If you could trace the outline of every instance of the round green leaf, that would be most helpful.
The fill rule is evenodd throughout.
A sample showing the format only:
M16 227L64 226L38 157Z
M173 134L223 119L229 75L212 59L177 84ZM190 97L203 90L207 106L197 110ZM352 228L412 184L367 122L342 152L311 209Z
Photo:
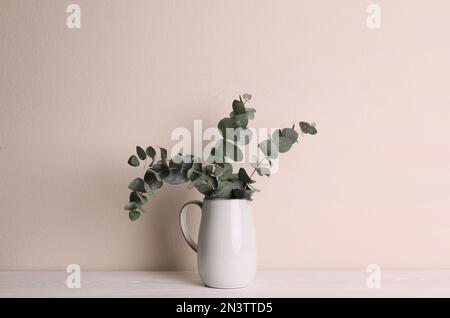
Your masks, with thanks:
M284 153L290 150L292 146L292 141L288 138L284 136L281 136L276 143L277 143L278 149L278 150L280 153Z
M145 183L147 183L150 187L153 190L161 188L163 183L160 178L160 177L162 173L161 171L159 174L151 169L148 169L145 174L144 179ZM167 171L167 175L168 173L168 168L166 167L167 170L163 170L166 171ZM145 192L148 192L145 190ZM140 191L143 192L144 192L144 191ZM144 188L145 189L145 185Z
M139 211L133 210L129 212L129 218L132 222L133 221L137 220L140 216L141 213Z
M299 135L297 131L293 129L289 128L284 128L282 131L283 136L284 136L290 139L292 143L297 142Z
M220 131L223 137L228 139L233 140L233 135L234 129L238 127L234 120L230 118L223 118L218 124L218 128ZM227 129L230 131L230 135L229 133L227 137Z
M138 158L134 155L133 155L129 158L128 163L128 164L134 167L140 166L139 165L140 163Z
M187 180L181 172L180 170L173 170L171 169L169 174L164 178L164 181L172 185L175 185L183 183L187 181Z
M140 200L138 196L136 191L132 191L130 194L129 199L130 202L133 202L140 203Z
M317 129L313 126L306 122L300 122L299 124L300 128L303 133L308 134L315 135L317 133Z
M147 146L146 152L147 156L153 159L154 159L156 155L156 151L153 147L149 146L148 148Z
M240 100L234 100L232 104L232 106L233 110L236 115L243 114L245 113L245 108L244 103Z
M133 191L145 192L144 185L144 180L141 179L141 178L137 178L132 181L131 182L128 186L129 189Z
M234 116L233 119L237 127L246 128L247 128L248 124L248 117L246 113L242 113L244 114L239 114Z
M194 187L201 193L203 194L207 194L213 191L214 190L213 186L202 177L200 178L198 178L195 180L193 182Z
M148 199L145 196L138 192L134 191L133 190L130 194L129 200L130 202L134 202L138 204L138 205L146 203ZM146 183L145 185L144 183L144 189L145 187Z
M139 146L138 147L137 145L136 150L138 156L141 160L145 160L147 156L145 151L144 150L144 149Z

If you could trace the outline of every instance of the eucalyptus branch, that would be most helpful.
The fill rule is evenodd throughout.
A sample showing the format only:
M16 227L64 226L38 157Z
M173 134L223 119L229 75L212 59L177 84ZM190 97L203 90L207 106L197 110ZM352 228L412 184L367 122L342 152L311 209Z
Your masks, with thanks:
M287 152L298 140L299 134L295 129L295 122L293 127L280 129L257 145L264 155L262 161L257 160L253 172L249 176L244 168L240 168L237 173L233 173L233 165L224 159L228 158L235 162L242 162L243 154L237 144L249 144L252 136L247 126L250 120L253 120L256 112L255 108L246 108L251 99L251 94L244 94L232 102L232 112L226 117L219 121L217 127L224 138L215 145L211 152L214 156L218 155L223 159L220 164L214 160L207 160L211 164L206 164L192 155L185 155L179 154L172 158L167 158L168 151L164 148L159 147L160 159L156 161L156 151L151 145L145 150L139 146L136 147L136 154L129 157L128 164L134 167L139 166L143 161L144 167L144 177L135 179L127 186L131 191L129 201L125 207L129 214L129 218L133 221L137 219L144 210L142 206L147 202L149 196L153 196L155 191L162 187L164 183L173 185L187 183L189 188L194 187L208 199L220 198L225 199L250 199L255 191L259 191L251 185L255 182L252 178L256 172L262 176L270 176L270 167L260 167L264 160L268 160L270 165L270 158L276 158L281 153ZM302 135L314 135L318 132L314 124L300 122L299 125ZM231 136L226 135L229 130L235 133Z

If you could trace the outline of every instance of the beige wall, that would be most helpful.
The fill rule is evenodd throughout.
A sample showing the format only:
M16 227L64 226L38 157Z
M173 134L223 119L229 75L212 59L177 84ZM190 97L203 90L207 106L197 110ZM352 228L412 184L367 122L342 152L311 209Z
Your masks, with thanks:
M378 263L384 268L450 268L450 143L449 139L450 101L450 4L448 0L344 1L255 1L180 1L74 1L82 7L82 29L71 30L65 27L67 1L33 1L1 0L0 11L0 270L63 270L68 263L79 263L83 269L195 269L195 257L178 231L177 210L186 201L201 196L180 186L163 188L148 206L149 213L136 223L130 223L121 208L128 197L127 183L142 172L125 165L136 144L171 145L170 136L173 127L192 127L194 119L204 119L206 125L213 125L229 111L231 99L243 91L252 92L257 112L255 127L286 126L299 119L317 122L320 131L282 158L280 172L269 180L257 180L261 190L253 203L258 237L259 269L363 269L370 263ZM382 29L370 31L366 26L366 6L373 1L382 6Z

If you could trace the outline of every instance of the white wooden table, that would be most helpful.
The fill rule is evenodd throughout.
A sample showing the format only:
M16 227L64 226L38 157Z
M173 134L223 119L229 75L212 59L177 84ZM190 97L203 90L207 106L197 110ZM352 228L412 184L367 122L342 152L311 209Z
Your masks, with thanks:
M252 297L256 298L277 297L450 297L450 271L383 271L381 275L381 288L367 288L366 281L369 274L363 271L298 271L296 272L259 272L253 284L246 288L238 289L216 289L205 287L201 282L196 272L81 272L81 288L69 289L66 285L66 279L69 274L65 272L0 272L0 297L182 297Z

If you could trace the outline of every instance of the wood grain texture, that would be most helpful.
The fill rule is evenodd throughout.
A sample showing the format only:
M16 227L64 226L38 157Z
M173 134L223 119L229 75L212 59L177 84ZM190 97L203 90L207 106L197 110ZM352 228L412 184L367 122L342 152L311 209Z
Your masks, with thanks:
M255 281L251 286L241 289L216 289L205 287L201 282L196 272L82 272L81 276L82 284L80 289L67 289L65 282L68 274L64 272L0 272L0 297L190 297L255 297L259 298L274 297L450 297L450 271L391 271L382 273L382 283L380 289L370 289L366 287L367 272L362 271L298 271L294 272L259 272Z

